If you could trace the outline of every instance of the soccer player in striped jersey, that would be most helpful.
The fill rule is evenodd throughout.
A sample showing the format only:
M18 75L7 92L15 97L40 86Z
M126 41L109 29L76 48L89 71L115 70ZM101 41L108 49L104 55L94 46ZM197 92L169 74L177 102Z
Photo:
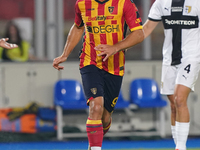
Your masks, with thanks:
M62 70L63 66L58 65L67 60L69 55L81 38L84 32L84 39L83 46L80 52L80 71L82 79L82 83L89 108L89 115L86 124L86 129L91 150L101 150L103 138L103 136L109 129L111 125L111 116L118 98L119 93L121 88L122 80L124 74L125 54L125 50L143 41L144 37L142 22L137 9L133 1L134 0L77 0L75 7L75 22L70 31L63 51L62 55L54 59L53 66L55 69ZM127 24L131 32L125 39L124 35L126 24Z
M13 44L6 42L6 41L10 40L7 38L4 38L0 39L0 47L2 47L6 49L11 49L19 47L15 44Z
M167 96L170 102L171 110L171 122L172 136L176 145L176 150L186 150L186 143L189 132L189 128L190 122L189 112L187 104L187 99L191 91L194 91L194 87L197 80L200 68L200 44L199 40L200 36L200 27L199 23L200 17L200 0L156 0L152 6L149 14L148 19L144 25L145 38L152 32L157 25L159 21L163 22L165 37L163 48L163 59L161 85L161 93Z

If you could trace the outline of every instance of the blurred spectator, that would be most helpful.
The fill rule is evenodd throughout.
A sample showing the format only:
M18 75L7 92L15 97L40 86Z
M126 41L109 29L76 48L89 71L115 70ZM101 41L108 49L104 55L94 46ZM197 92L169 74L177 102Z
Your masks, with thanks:
M27 41L23 40L20 34L20 31L16 24L13 23L15 22L10 21L7 26L5 32L5 37L9 38L9 40L7 42L15 44L19 45L18 46L17 48L9 49L4 48L0 47L0 58L4 61L14 61L23 62L28 61L29 57L29 51L30 45Z

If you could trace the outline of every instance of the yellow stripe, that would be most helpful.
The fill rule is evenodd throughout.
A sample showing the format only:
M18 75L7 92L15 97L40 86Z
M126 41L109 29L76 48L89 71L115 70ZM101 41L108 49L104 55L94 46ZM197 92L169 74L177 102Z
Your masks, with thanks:
M106 130L110 128L111 124L110 125L102 129L105 130Z
M120 32L118 34L118 41L121 41L123 36L122 27L124 24L125 23L120 21L123 21L121 19L122 15L117 21L117 24L121 25L119 26ZM122 9L124 6L125 1L119 1L118 8L118 14L121 13L119 14L123 14L123 9Z
M124 54L121 50L119 53L119 67L120 67L124 66L124 62L123 64L124 60ZM124 13L119 11L123 11L123 9L120 9L124 7L124 5L125 1L119 1L118 9L118 13L121 12L119 13ZM121 41L123 36L123 32L122 31L118 34L119 36L118 37L118 41ZM121 17L119 21L118 19L118 24L122 25L121 26L118 28L122 29L122 26L123 24L124 26L124 22L121 23ZM119 72L119 75L122 76L124 75L124 71L123 70Z
M90 120L88 119L86 123L87 124L102 124L102 121L100 120Z
M138 27L133 28L132 27L131 32L136 30L143 29L143 27L142 26L138 26Z
M98 16L98 3L96 1L92 1L92 7L90 8L94 8L95 11L92 11L92 17L94 17ZM96 51L96 56L98 57L96 57L97 67L101 69L103 68L102 65L102 56L97 56L100 52L101 53L100 51ZM100 34L94 33L93 36L94 36L95 46L97 46L101 44L100 39ZM92 24L92 26L99 26L98 23L98 21L93 21Z
M114 74L114 56L110 56L108 59L108 72L112 74ZM107 8L111 6L112 6L112 1L113 0L109 1L106 3L105 10L104 9L105 16L114 16L114 17L117 15L112 15ZM106 36L107 41L106 41L108 45L112 45L114 44L113 41L112 33L114 32L109 32L111 33L107 33ZM106 24L110 24L111 25L112 20L116 20L115 18L113 19L106 20Z

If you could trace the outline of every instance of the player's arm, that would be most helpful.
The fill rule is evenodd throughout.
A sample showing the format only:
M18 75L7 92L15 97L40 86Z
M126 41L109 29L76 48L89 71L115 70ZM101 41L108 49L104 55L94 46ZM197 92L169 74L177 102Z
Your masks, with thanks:
M77 45L81 38L83 34L84 30L84 26L78 27L75 23L71 28L67 38L66 45L65 43L64 49L62 55L54 59L53 63L53 67L58 70L60 70L64 68L63 66L59 66L59 64L67 60L68 57L76 45Z
M143 26L144 34L145 35L144 38L147 38L152 32L158 24L160 22L156 21L152 21L148 19L147 20Z
M139 29L137 30L136 30L130 33L126 38L112 46L110 45L103 44L99 45L96 47L95 48L97 51L101 51L101 53L97 55L99 56L106 55L106 57L102 60L105 61L107 60L109 56L113 55L122 50L127 49L143 41L144 39L144 34L143 29Z
M19 47L15 44L12 44L7 42L5 42L9 40L9 38L4 38L0 39L0 47L2 47L6 49L11 49Z

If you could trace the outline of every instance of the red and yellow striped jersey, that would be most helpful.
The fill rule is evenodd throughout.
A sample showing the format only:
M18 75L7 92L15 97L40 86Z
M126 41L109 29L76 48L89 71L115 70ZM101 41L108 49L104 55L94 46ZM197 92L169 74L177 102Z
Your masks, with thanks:
M122 40L123 40L124 36L123 34L124 30L125 22L131 31L142 29L142 22L137 9L135 5L132 0L77 0L75 7L75 13L76 11L75 20L75 24L78 26L85 26L85 31L83 47L80 56L80 68L89 65L95 65L99 68L104 70L112 74L122 76L124 75L124 66L125 62L124 51L121 51L110 57L104 62L102 61L105 56L97 56L98 52L93 48L100 44L104 44L113 45L117 43Z

